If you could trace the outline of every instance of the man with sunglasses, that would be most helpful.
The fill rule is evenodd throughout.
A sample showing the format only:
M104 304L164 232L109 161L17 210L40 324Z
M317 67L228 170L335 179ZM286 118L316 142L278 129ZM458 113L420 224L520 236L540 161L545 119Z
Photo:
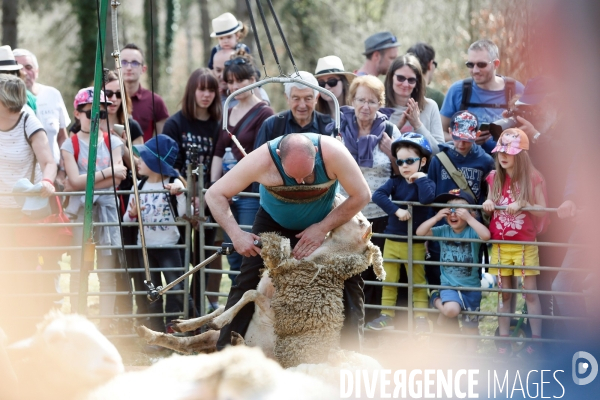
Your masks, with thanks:
M379 32L367 38L364 43L365 47L365 51L361 53L367 57L363 65L357 70L353 72L358 76L367 75L379 76L386 74L390 65L398 55L398 48L399 44L396 37L390 32Z
M488 124L502 118L502 112L508 108L509 101L512 97L523 93L524 86L519 82L511 78L504 77L496 74L500 63L498 47L491 40L483 39L473 43L469 46L466 67L469 71L471 78L454 82L447 93L440 113L444 132L446 136L446 141L453 140L448 130L450 126L452 116L459 111L467 110L476 115L480 125ZM497 143L491 136L489 129L484 127L475 142L483 147L489 155Z
M164 101L159 95L149 90L142 87L140 82L141 76L146 72L147 67L144 63L144 57L141 49L133 43L129 43L120 51L122 72L124 82L127 92L130 96L133 110L131 111L133 119L139 123L144 133L144 141L147 141L157 134L161 133L165 122L170 115ZM156 124L156 133L154 130L154 124Z

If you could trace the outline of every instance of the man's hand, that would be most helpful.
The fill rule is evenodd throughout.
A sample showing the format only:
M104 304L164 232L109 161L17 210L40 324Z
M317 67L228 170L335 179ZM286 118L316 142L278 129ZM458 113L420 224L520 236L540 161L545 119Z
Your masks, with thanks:
M572 201L571 200L567 200L560 205L557 211L558 217L561 219L569 218L574 217L576 216L577 210L576 204Z
M533 125L533 124L524 118L517 115L516 119L521 125L517 128L522 130L528 137L530 141L532 141L537 132L537 130Z
M491 138L491 134L489 130L484 130L486 131L480 131L478 132L478 136L475 140L475 143L479 145L483 145L485 142Z
M260 240L260 237L252 233L243 231L240 230L239 234L231 238L235 251L243 256L247 257L251 257L260 255L261 249L254 244L254 240Z
M399 208L395 213L395 214L401 222L402 221L408 221L411 217L411 213L406 210Z
M323 230L318 223L310 226L303 231L296 235L296 238L301 238L294 248L292 253L295 258L299 260L312 254L323 242L328 232L323 232Z

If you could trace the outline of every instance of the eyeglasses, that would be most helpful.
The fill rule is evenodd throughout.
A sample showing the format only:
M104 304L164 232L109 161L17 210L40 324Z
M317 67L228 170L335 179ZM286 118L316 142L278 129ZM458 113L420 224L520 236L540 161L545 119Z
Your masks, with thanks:
M227 67L233 65L243 65L247 63L247 60L243 58L239 57L236 58L231 60L225 61L224 66Z
M422 160L418 157L414 157L416 158L398 159L397 158L396 163L398 166L402 166L405 162L408 165L412 165L416 162Z
M133 68L137 68L143 65L139 62L134 60L134 61L121 60L121 66L125 68L126 68L129 66L131 66Z
M99 118L103 120L107 118L107 111L105 110L100 110L98 116L99 114ZM91 120L92 112L91 108L90 110L83 111L83 112L86 116L86 118Z
M123 98L122 97L121 91L117 91L109 90L108 89L104 92L107 98L112 98L114 94L118 99L119 99Z
M408 78L402 75L396 74L398 75L395 75L396 78L399 83L402 83L406 81L411 85L413 85L417 83L417 78L413 77Z
M455 214L456 213L456 209L454 208L450 208L450 210L449 210L451 214Z
M435 67L436 69L438 67L438 63L434 60L433 59L433 64Z
M367 100L362 98L355 98L354 100L359 107L361 107L365 105L365 104L369 106L370 107L378 107L379 105L379 103L371 100Z
M320 80L318 82L319 86L324 88L325 86L326 85L332 88L336 86L341 79L335 78L331 78L326 81Z
M470 69L474 68L475 64L478 68L482 69L488 67L486 66L493 62L493 59L492 61L486 62L479 62L475 63L471 62L466 62L465 64L468 69Z

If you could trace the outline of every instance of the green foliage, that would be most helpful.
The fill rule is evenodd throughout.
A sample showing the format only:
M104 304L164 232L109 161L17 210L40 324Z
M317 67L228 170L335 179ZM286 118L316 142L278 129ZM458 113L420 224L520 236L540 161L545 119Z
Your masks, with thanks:
M73 56L75 63L75 73L73 78L74 84L77 88L83 88L91 85L94 79L94 62L96 55L98 28L97 5L96 1L84 0L70 0L72 4L72 9L79 27L79 47Z

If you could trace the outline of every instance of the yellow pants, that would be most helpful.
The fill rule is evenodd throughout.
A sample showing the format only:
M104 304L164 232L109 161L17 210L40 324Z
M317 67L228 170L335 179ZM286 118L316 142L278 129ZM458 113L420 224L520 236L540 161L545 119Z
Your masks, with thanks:
M408 259L408 244L405 242L398 242L386 239L384 247L383 259ZM387 276L383 282L398 283L400 276L400 263L384 262L383 266ZM420 308L428 308L428 294L426 288L413 288L413 306ZM397 299L397 287L387 286L383 286L382 293L382 306L395 306ZM413 271L413 284L426 284L424 265L420 264L413 264L412 273ZM413 252L412 258L414 261L425 260L425 247L423 243L415 243L412 248ZM395 316L395 311L387 309L380 312L391 317ZM426 313L418 312L414 316L426 316Z

